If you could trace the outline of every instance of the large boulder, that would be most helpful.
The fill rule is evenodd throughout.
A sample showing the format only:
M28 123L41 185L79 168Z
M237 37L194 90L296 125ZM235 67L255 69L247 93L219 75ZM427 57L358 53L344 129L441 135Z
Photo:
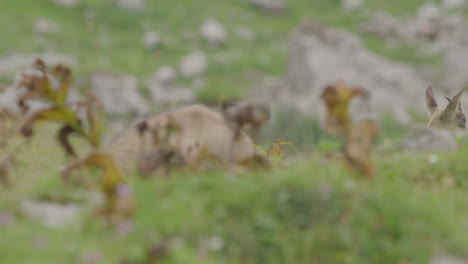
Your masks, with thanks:
M299 26L292 36L289 48L289 61L283 84L278 91L268 91L267 93L274 96L279 101L296 108L306 113L315 113L320 114L323 110L320 95L326 86L338 80L343 80L347 85L366 88L372 93L372 108L378 113L388 112L394 114L402 123L411 120L406 110L416 107L424 107L424 90L428 85L418 74L414 69L404 64L391 61L366 49L358 39L348 32L327 27L313 21L306 21Z
M468 69L464 65L468 59L468 26L462 14L454 12L446 14L442 11L440 6L432 2L423 5L418 9L416 13L403 18L383 13L372 14L369 20L361 26L361 30L367 33L373 34L386 40L391 44L395 42L399 43L403 42L411 45L417 47L421 55L429 54L435 56L441 57L443 67L435 74L429 80L437 86L452 93L468 84ZM463 5L465 1L452 0L454 1L442 1L442 6L448 8L455 7L459 5Z
M410 128L408 135L399 143L399 148L405 151L410 152L416 153L433 152L448 152L457 150L457 143L453 131L448 130L444 129L432 128L422 125L415 125Z
M0 75L8 75L20 70L30 69L32 65L36 58L40 58L48 65L54 65L59 63L63 63L67 65L72 67L78 65L78 60L75 56L64 54L53 53L31 54L17 54L13 53L15 54L10 54L0 57Z

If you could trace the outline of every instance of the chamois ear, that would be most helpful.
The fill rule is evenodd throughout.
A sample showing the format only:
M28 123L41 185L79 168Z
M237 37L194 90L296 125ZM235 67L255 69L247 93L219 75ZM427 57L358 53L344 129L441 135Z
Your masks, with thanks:
M429 86L426 90L426 105L428 109L430 117L433 114L437 107L438 106L434 96L434 94L431 86Z
M444 110L444 111L441 117L444 120L449 120L453 118L455 116L456 112L457 109L461 109L460 102L460 100L464 90L462 88L450 101L449 103Z
M139 121L136 125L136 128L140 135L141 135L149 128L147 123L146 120L141 120L143 121Z

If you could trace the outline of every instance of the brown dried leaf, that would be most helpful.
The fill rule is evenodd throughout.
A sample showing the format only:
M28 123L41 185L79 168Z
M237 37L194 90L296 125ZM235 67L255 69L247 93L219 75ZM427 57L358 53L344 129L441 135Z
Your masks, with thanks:
M270 158L276 160L274 161L278 161L282 160L284 154L282 149L282 145L291 145L291 143L284 141L281 139L277 139L276 143L267 151L267 156Z
M75 130L71 127L68 125L64 125L59 131L57 135L57 139L62 147L68 155L75 157L76 157L76 154L72 146L69 141L69 137Z
M350 165L358 170L362 174L369 177L373 175L374 171L374 165L372 160L371 155L372 146L373 142L379 133L379 129L375 121L371 120L364 120L358 124L354 127L349 141L345 143L344 153L346 158Z
M327 114L326 119L325 128L330 134L334 135L343 134L347 136L351 133L351 123L348 111L351 99L357 96L360 96L365 99L368 100L370 96L368 90L361 88L348 88L344 82L340 81L326 87L322 93L321 97L324 102L326 106Z
M33 132L33 127L36 122L41 120L48 121L57 121L61 123L65 124L69 126L78 133L83 134L83 131L79 121L75 113L67 108L62 106L53 106L48 108L40 110L32 114L30 118L24 123L20 129L20 131L24 136L28 137L32 136Z

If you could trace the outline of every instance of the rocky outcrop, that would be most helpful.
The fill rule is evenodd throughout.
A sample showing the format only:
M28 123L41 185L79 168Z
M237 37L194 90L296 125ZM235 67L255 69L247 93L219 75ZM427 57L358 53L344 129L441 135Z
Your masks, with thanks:
M312 114L321 112L322 106L320 95L325 87L331 83L342 79L349 86L358 86L368 89L372 95L372 109L378 113L389 112L393 114L402 122L407 122L411 119L405 110L424 105L424 90L429 84L420 78L415 70L406 65L388 60L366 49L358 39L349 33L322 25L313 21L306 21L299 26L292 36L289 48L289 59L286 74L282 85L277 86L276 91L267 91L268 95L274 95L273 99L296 108L306 113Z
M405 151L410 152L418 153L433 152L448 152L457 150L457 143L453 132L448 130L443 129L431 128L424 125L415 125L410 128L409 132L405 138L398 144L399 148Z

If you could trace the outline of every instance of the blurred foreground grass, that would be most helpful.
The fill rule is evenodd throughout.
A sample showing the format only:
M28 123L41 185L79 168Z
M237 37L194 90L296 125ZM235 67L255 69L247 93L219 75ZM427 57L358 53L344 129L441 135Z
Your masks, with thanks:
M456 153L433 156L401 154L390 151L376 155L377 173L373 180L365 180L338 164L324 160L323 153L303 154L300 159L286 159L285 166L272 172L260 172L237 176L215 171L202 173L178 172L168 178L153 178L144 180L132 174L128 177L136 198L138 211L129 231L119 232L105 225L103 220L95 216L95 192L88 188L64 185L58 178L58 170L63 161L62 152L49 135L51 130L45 126L31 142L29 151L21 152L14 175L14 187L2 190L0 212L14 215L12 223L1 226L0 255L3 263L144 263L146 248L170 238L168 253L164 263L426 263L435 254L441 252L468 257L466 229L468 217L466 209L468 201L466 197L468 168L463 163L468 151L467 146ZM45 199L78 204L82 212L72 224L57 228L46 228L38 222L23 216L19 207L25 199ZM91 173L90 177L100 177L100 173ZM76 177L83 177L83 172Z

